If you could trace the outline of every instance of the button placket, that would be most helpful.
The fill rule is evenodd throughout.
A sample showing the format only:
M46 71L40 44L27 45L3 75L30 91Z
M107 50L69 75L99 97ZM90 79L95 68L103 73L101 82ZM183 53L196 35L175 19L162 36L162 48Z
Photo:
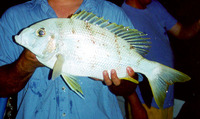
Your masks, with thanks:
M66 92L66 89L63 85L62 90L64 92Z
M67 88L65 84L62 80L59 80L59 105L60 113L60 117L66 118L67 116L67 112L68 114L66 106L67 104L67 95L68 91L67 93Z
M65 117L66 115L66 113L62 113L62 116Z

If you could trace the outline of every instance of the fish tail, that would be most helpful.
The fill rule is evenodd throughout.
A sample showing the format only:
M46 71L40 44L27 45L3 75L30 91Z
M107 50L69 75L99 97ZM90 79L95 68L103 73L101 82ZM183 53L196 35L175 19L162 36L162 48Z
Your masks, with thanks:
M144 69L145 67L145 72L143 72L146 76L147 77L150 84L151 89L155 100L159 108L163 108L163 106L167 91L168 91L168 86L174 84L176 82L182 82L189 81L191 78L187 75L181 72L166 66L156 62L145 60L144 61L146 62L142 63L143 67Z

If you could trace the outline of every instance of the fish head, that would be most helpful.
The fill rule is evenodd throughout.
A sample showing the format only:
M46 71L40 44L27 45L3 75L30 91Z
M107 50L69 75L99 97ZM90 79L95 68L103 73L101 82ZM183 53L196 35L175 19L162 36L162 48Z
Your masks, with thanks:
M19 44L28 49L36 55L37 57L42 58L46 58L51 56L56 53L57 50L58 52L58 48L60 43L58 45L57 38L56 29L54 26L50 26L50 25L44 22L39 22L29 27L24 29L20 34L15 36L15 41Z

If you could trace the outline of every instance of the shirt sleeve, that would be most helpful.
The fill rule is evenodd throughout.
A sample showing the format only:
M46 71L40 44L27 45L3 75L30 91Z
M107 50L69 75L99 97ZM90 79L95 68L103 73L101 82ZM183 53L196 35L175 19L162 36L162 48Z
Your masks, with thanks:
M14 21L15 21L12 17L13 12L11 11L13 10L7 10L2 16L0 20L0 66L14 62L19 56L20 52L19 54L19 50L20 48L23 49L21 48L23 47L19 47L14 41L14 38L13 38L17 33L15 31L15 26Z
M110 21L108 22L119 24L117 25L122 25L126 27L130 27L132 30L134 27L132 23L128 17L122 9L122 8L119 7L114 4L107 1L106 1L102 4L104 4L102 16L106 19Z
M153 10L155 11L151 11L155 13L156 17L158 17L159 22L161 22L162 26L164 26L166 30L170 30L177 22L177 21L167 10L163 5L156 0L153 0L152 3L151 7ZM157 8L155 9L152 8Z

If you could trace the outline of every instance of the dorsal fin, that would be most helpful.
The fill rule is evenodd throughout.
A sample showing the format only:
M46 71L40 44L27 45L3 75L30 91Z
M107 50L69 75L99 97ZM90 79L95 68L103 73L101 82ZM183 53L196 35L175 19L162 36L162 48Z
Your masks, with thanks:
M129 27L125 27L122 25L118 25L115 23L111 23L107 20L106 20L102 17L100 18L95 15L95 14L85 11L82 11L72 16L71 19L77 19L82 20L89 23L96 25L113 33L117 36L125 40L131 44L139 54L144 55L147 53L148 53L148 49L150 48L150 41L149 43L148 38L144 38L141 36L145 36L147 35L135 29L130 29Z

